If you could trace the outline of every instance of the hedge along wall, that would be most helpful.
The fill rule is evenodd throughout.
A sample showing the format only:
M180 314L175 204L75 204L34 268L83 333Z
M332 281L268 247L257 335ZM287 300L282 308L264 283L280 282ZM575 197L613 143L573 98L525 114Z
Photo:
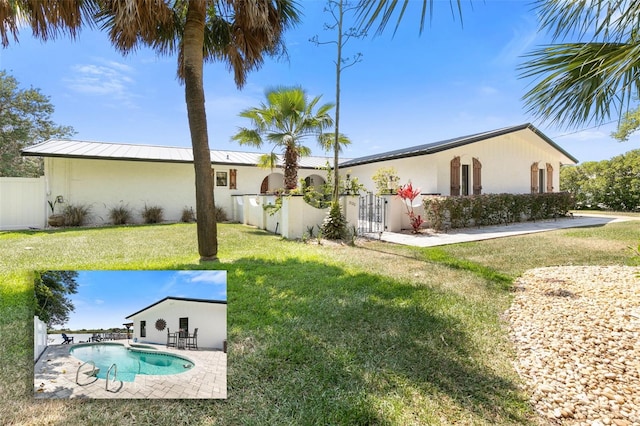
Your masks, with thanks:
M450 228L462 228L472 226L481 226L505 224L530 220L534 221L553 218L566 215L574 206L574 200L571 194L566 192L559 193L527 194L492 194L456 197L448 197L432 196L424 198L425 219L430 227L438 231Z

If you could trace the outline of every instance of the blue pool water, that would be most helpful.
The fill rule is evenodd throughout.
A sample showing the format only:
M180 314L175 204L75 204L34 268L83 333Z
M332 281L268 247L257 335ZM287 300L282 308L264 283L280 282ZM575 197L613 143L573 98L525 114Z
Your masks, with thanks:
M134 381L136 374L151 375L165 375L178 374L190 370L195 364L185 358L155 350L136 348L130 349L121 344L97 343L77 345L71 349L70 354L84 362L93 361L99 370L97 377L105 379L108 370L113 364L117 364L117 380L129 382ZM83 372L92 370L89 365L82 368ZM113 369L109 377L113 379Z

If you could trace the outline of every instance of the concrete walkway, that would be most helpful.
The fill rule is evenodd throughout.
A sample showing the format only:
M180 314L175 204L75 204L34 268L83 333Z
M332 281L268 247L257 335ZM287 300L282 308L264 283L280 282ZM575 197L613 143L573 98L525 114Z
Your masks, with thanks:
M484 240L555 230L559 229L596 226L603 226L610 223L636 220L632 217L599 215L595 214L577 214L572 218L560 218L556 220L549 220L534 222L517 223L506 225L471 228L453 229L446 233L437 233L431 230L425 230L419 234L412 234L409 230L399 233L385 232L365 235L366 237L392 243L420 247L429 247Z
M68 351L76 345L50 345L38 360L34 367L34 390L36 399L85 398L114 399L153 399L157 398L176 399L222 399L227 397L227 354L220 350L183 350L145 343L145 345L156 347L158 351L177 354L188 359L194 363L194 367L180 374L155 376L147 375L136 375L134 382L109 381L109 390L105 389L106 379L89 378L80 372L81 385L76 383L76 372L82 362L71 355ZM126 341L117 341L122 343L126 345Z

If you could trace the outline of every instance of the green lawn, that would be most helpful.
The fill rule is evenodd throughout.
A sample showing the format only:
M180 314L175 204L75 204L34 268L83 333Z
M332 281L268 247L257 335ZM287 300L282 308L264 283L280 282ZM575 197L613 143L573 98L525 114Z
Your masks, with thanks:
M0 417L3 424L98 425L149 424L158 425L245 424L249 425L278 424L443 424L538 424L510 362L514 354L501 315L511 302L510 282L527 269L540 266L575 264L627 264L636 260L627 246L638 246L640 231L637 221L427 249L397 246L378 242L359 242L356 247L297 243L241 225L219 225L220 262L209 267L228 270L228 399L224 401L33 401L32 320L33 313L30 271L40 269L198 269L195 225L184 224L34 232L0 232L0 360Z

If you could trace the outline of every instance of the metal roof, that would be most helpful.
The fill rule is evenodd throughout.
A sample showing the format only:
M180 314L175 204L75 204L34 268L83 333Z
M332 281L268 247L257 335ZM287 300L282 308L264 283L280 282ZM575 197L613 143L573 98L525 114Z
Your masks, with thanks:
M168 300L186 301L193 302L211 303L220 304L227 304L227 301L208 299L187 298L179 297L174 297L168 296L130 315L124 318L128 319L155 306Z
M340 167L347 167L389 160L409 157L430 154L477 142L499 136L527 129L531 130L554 148L560 152L573 162L578 163L576 159L536 128L530 123L504 128L451 139L395 150L349 160L340 163Z
M193 163L192 149L184 147L175 147L98 142L67 140L47 140L47 141L22 149L22 156L29 156L75 158L159 162ZM256 153L237 151L229 151L211 150L211 164L256 166L262 153ZM333 157L309 157L300 157L299 167L312 169L325 167L327 162L333 164ZM282 156L278 156L279 160L278 165L282 165Z

